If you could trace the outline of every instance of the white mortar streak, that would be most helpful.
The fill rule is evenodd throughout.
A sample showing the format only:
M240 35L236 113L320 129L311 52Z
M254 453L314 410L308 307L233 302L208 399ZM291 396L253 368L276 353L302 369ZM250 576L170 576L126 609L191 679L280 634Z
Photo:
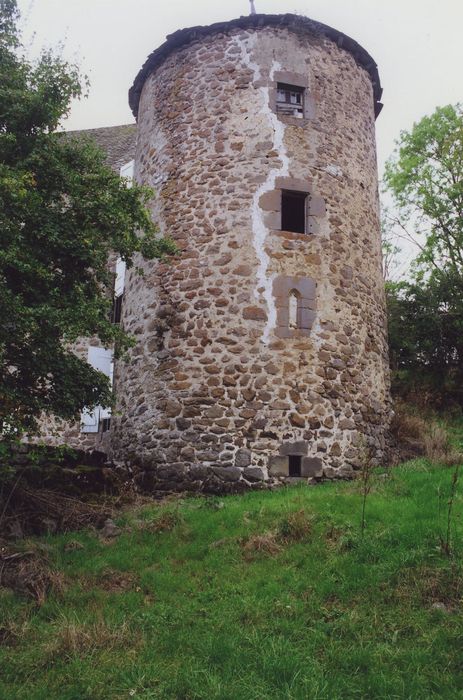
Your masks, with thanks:
M266 116L273 131L273 149L277 152L281 163L281 167L271 169L266 179L254 194L251 207L252 221L253 243L258 262L256 286L254 293L256 299L264 298L267 306L267 321L261 339L264 344L268 344L271 331L275 328L277 315L274 296L272 290L274 276L268 274L268 268L270 259L265 249L266 240L269 232L264 222L264 213L258 204L262 195L275 189L275 184L277 176L289 176L289 159L284 142L285 126L270 108L269 101L269 87L262 86L258 88L262 97L262 105L260 113ZM251 60L244 42L240 42L244 62L254 72L254 81L261 80L261 74L259 66ZM275 71L281 69L281 65L273 60L269 75L269 81L273 81Z

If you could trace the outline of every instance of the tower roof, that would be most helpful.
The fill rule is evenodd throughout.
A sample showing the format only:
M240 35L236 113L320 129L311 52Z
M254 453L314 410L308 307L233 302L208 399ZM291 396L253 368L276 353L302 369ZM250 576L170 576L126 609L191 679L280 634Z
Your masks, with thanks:
M368 72L373 86L374 106L376 116L380 113L382 106L381 101L382 90L376 63L367 51L354 40L343 33L329 26L302 16L291 14L276 15L256 14L238 18L227 22L221 22L206 26L198 26L179 30L172 34L167 36L164 43L150 54L137 75L132 86L129 91L129 104L135 117L137 117L139 101L144 83L150 73L158 67L172 52L197 40L216 33L225 32L235 29L259 29L270 26L287 28L298 33L304 33L330 39L353 56L357 63Z

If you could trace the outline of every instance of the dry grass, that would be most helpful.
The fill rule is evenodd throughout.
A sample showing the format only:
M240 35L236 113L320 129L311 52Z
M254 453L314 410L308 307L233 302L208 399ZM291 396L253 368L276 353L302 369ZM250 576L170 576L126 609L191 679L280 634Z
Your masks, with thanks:
M139 648L142 642L140 635L136 635L125 622L118 625L110 625L101 618L92 623L82 623L77 618L69 619L63 616L56 621L53 638L48 644L46 648L47 655L52 658L63 657L67 659L73 656L80 656L89 655L96 651L101 650L109 651L126 647Z
M182 523L183 519L177 511L164 511L156 519L147 521L141 520L137 521L137 529L147 531L152 533L169 532L173 531L176 527Z
M449 466L455 466L463 462L463 455L455 450L450 444L447 430L436 423L432 423L428 428L424 437L425 451L426 457L432 461Z
M39 489L23 486L14 487L9 493L4 493L0 499L0 511L2 515L0 522L0 533L10 536L13 532L24 536L77 530L92 526L101 527L105 520L110 516L111 512L107 505L91 504L51 490Z
M292 512L287 515L280 521L278 529L278 534L280 541L288 543L291 542L297 542L306 540L310 537L312 530L312 524L313 518L303 509Z
M281 544L278 542L276 532L270 531L265 533L251 536L245 540L242 544L244 558L248 561L253 560L258 555L265 554L263 555L273 556L279 553L282 548Z
M394 595L400 600L428 607L434 603L442 603L450 607L460 608L463 595L463 580L460 573L446 569L438 569L425 566L421 566L403 570L398 577Z
M400 454L400 459L404 453L405 457L423 455L425 450L424 442L424 438L428 426L425 420L420 416L413 413L411 407L401 401L395 403L393 416L390 427L390 431L397 444Z
M426 419L414 413L413 407L398 400L395 405L395 412L390 427L391 433L397 444L397 461L412 458L418 455L424 456L432 461L449 466L453 466L462 462L462 455L452 448L447 430L430 415Z
M7 618L0 623L0 646L14 646L24 640L27 635L30 625L28 620L19 621Z
M39 605L43 604L49 591L53 589L54 593L61 593L64 588L64 576L52 568L48 556L46 547L33 543L23 542L20 548L5 544L0 549L0 586L8 588L19 594L32 598Z
M131 590L136 590L138 588L138 580L136 576L128 572L115 571L111 569L105 569L98 578L98 586L104 590L109 592L122 593Z
M289 513L278 522L278 526L276 530L268 531L262 534L253 535L245 539L242 543L242 548L245 559L249 561L253 559L258 555L274 556L280 553L285 545L308 540L312 532L312 526L313 518L303 509Z

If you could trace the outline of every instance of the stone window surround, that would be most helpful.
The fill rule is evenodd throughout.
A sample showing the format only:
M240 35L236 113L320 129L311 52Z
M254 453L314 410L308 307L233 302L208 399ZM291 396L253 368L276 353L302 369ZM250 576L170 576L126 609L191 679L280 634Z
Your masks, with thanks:
M278 338L296 338L307 337L310 333L314 321L316 317L316 283L314 279L307 277L276 276L273 281L273 293L277 314L275 333ZM289 323L289 303L290 295L294 290L297 294L298 302L298 319L300 324L298 328L290 328Z
M297 126L304 126L310 120L315 119L315 100L308 90L309 85L307 77L302 74L285 71L275 71L273 76L274 80L269 82L269 105L271 110L276 113L279 119L287 124ZM285 115L277 111L277 87L278 83L289 85L304 89L303 100L303 118Z
M319 227L318 219L324 217L326 212L325 200L320 196L314 193L313 188L310 181L287 177L277 177L275 181L275 189L267 192L262 195L259 201L260 208L265 212L264 219L265 225L275 233L281 232L281 196L282 190L300 192L307 194L307 210L306 233L290 233L297 238L305 238L309 235L318 233Z
M269 460L269 474L272 476L289 476L289 456L301 456L301 478L318 477L322 475L322 460L318 457L308 457L309 442L304 441L291 442L283 443L279 450L279 455L272 456Z

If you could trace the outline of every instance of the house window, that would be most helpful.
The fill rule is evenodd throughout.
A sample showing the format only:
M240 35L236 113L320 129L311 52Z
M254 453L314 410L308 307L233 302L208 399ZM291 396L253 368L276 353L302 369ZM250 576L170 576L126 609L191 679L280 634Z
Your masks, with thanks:
M288 473L290 477L301 477L301 469L302 457L299 455L289 455L289 469Z
M111 322L118 325L121 321L122 304L123 298L122 294L115 297L113 301L112 313Z
M306 211L307 193L301 192L282 190L281 199L281 230L299 233L306 233Z
M87 361L92 367L106 375L109 379L111 387L113 383L113 352L112 350L94 346L89 346ZM81 414L81 432L86 433L98 433L100 428L100 424L106 419L110 418L111 414L111 409L98 406L91 410L85 408Z
M277 83L277 99L276 104L277 112L288 116L292 116L298 118L303 118L304 114L304 88L283 83Z

